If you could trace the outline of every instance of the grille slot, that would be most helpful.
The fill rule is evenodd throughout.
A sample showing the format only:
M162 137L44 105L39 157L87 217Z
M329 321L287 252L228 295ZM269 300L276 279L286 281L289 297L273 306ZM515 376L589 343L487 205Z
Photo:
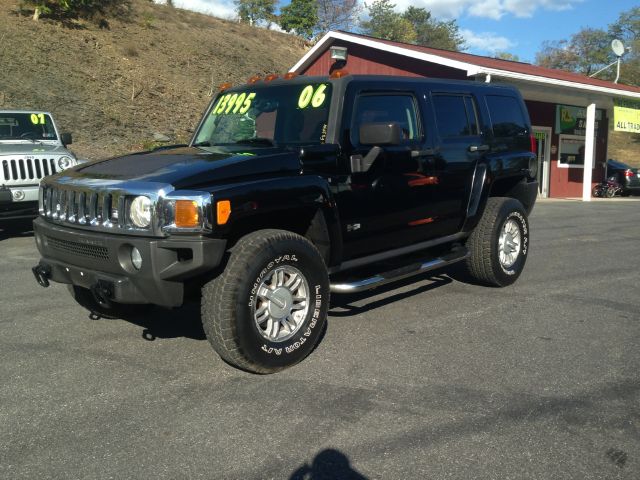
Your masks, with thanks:
M59 239L51 236L46 236L48 246L52 249L57 251L74 255L79 255L84 257L102 260L109 260L109 252L107 247L92 245L66 240Z

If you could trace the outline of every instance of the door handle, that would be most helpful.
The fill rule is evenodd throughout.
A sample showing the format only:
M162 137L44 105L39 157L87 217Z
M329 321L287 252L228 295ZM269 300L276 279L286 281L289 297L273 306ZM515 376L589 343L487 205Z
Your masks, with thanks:
M414 158L426 156L435 154L435 152L433 148L426 148L428 149L418 150L412 150L411 153L411 157Z
M473 145L469 146L469 151L471 152L488 151L490 147L488 146L490 145Z

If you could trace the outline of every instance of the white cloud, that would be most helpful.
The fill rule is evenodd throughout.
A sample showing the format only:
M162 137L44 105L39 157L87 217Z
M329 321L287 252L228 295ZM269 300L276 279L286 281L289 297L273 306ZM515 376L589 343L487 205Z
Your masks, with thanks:
M219 18L230 19L236 17L236 9L233 0L174 0L174 4L176 7L203 13L211 15ZM165 3L165 0L156 0L156 3Z
M516 46L517 44L505 37L489 32L476 33L467 29L462 29L460 32L464 38L469 49L485 53L494 54L499 51L507 51L511 48Z
M555 11L571 9L585 0L396 0L398 9L403 10L412 5L430 10L437 19L455 19L466 14L472 16L488 18L498 20L508 14L518 17L530 17L538 10L551 10Z

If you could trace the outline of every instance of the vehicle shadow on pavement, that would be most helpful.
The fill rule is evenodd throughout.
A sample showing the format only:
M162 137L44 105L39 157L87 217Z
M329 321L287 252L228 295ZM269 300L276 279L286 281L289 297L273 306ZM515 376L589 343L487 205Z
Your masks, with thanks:
M354 294L334 294L331 299L331 307L329 311L329 317L350 317L427 292L431 291L448 284L452 283L452 279L443 274L417 276L383 286L376 289ZM190 301L181 307L172 309L153 307L149 310L120 316L117 320L122 320L138 326L143 329L141 336L148 341L154 341L155 339L186 338L197 340L205 340L206 336L203 329L200 316L200 301ZM388 295L387 293L416 283L430 281L410 290ZM96 313L89 313L90 318L94 320L109 320ZM368 302L368 298L375 298Z
M375 289L353 294L333 294L331 300L331 308L329 312L329 317L347 317L361 314L377 308L415 296L438 288L451 283L453 280L446 275L442 274L434 275L432 273L428 275L419 275L400 281L388 284ZM381 295L428 279L431 283L421 285L414 289L393 294L381 298L377 298ZM367 303L361 304L364 299L376 297L375 299ZM355 303L361 303L356 306Z
M325 449L316 455L310 464L305 464L298 468L289 478L289 480L367 480L367 478L352 468L348 457L340 451L332 449Z
M0 241L5 240L10 238L31 237L33 236L33 227L31 219L27 219L23 220L17 220L5 221L4 224L0 224Z
M159 307L153 307L149 310L143 313L135 313L128 315L123 315L117 320L123 320L143 328L142 334L142 338L148 341L153 341L157 339L186 338L197 340L205 340L206 338L200 318L200 306L199 302L189 302L179 308L171 309L167 309ZM97 320L105 320L107 319L91 312L90 318Z

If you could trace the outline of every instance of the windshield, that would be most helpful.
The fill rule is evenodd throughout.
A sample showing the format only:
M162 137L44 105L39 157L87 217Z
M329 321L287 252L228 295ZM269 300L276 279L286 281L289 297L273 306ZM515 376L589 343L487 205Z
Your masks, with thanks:
M262 147L324 143L327 131L327 122L331 93L331 83L315 83L313 84L298 84L257 86L249 85L244 89L221 94L214 102L195 138L194 146L247 145Z
M22 113L0 112L0 141L5 140L58 140L53 123L49 115L42 113Z

